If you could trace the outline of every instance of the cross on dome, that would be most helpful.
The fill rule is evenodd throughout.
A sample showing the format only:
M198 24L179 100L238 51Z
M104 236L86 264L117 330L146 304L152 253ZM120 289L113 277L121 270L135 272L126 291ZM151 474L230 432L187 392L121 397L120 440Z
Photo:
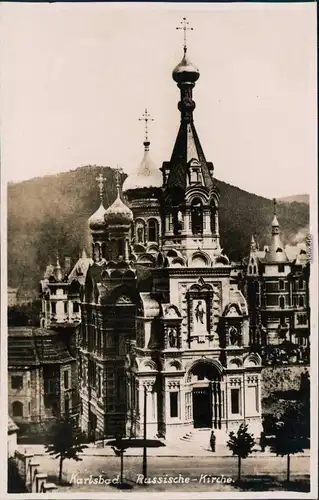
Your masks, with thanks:
M150 121L154 121L154 120L148 112L147 108L146 108L144 113L140 119L139 117L139 121L144 121L145 123L145 142L148 142L148 122Z
M274 215L277 215L277 201L274 197L273 201L273 205Z
M123 173L123 168L119 165L118 164L115 170L116 180L116 187L118 192L119 192L121 183L121 176Z
M183 45L184 52L186 55L187 49L187 31L193 30L193 28L192 27L188 27L189 23L186 17L183 17L181 22L179 23L183 26L176 27L177 30L183 30L184 32L184 47Z
M103 200L104 182L107 180L103 176L101 172L96 179L100 193L100 198L102 202Z

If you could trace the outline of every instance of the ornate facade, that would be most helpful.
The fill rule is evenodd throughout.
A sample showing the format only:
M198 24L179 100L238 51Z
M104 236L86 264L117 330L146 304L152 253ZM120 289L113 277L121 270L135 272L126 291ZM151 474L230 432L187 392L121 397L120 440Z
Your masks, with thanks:
M272 225L272 238L269 246L265 247L263 251L259 250L253 236L251 241L250 252L246 267L246 279L250 321L250 343L252 350L259 352L262 356L264 364L310 363L310 323L309 280L310 275L309 250L305 242L295 246L283 245L280 235L280 228L275 209Z
M79 364L82 429L103 436L120 433L133 436L142 435L145 418L148 435L168 437L184 433L193 428L215 428L218 439L224 438L225 432L237 428L244 420L257 436L261 428L261 412L260 385L261 359L258 353L250 353L248 305L241 289L239 267L231 264L221 247L219 231L219 193L213 175L214 165L206 159L193 122L194 103L192 93L200 71L189 61L185 46L183 59L172 73L181 95L178 107L181 114L181 122L170 161L163 162L161 179L158 171L149 158L149 140L144 141L144 157L138 172L127 178L121 194L119 182L117 199L106 211L102 205L89 221L93 240L92 262L87 271L82 304L82 320L79 349Z

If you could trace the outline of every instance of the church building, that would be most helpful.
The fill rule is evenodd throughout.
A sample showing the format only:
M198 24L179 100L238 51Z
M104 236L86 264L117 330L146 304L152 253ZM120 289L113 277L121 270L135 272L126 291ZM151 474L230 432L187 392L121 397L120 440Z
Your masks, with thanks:
M172 436L183 435L193 429L214 429L217 441L226 439L226 432L237 429L241 423L246 422L251 430L258 438L261 430L261 356L249 348L250 334L248 305L242 290L238 265L231 263L221 247L219 224L219 209L220 195L214 179L214 163L207 161L195 127L193 91L200 74L198 69L190 62L185 43L181 62L175 68L172 75L180 93L179 103L180 125L170 160L164 162L159 170L150 159L150 142L146 133L143 159L138 171L127 177L122 188L119 172L117 176L117 196L113 204L105 210L101 183L101 205L89 221L92 238L92 261L87 270L81 305L82 319L79 342L79 387L81 402L81 425L83 430L98 437L115 435L142 436L145 420L148 437L159 436L168 439ZM147 110L143 116L146 126L150 118Z

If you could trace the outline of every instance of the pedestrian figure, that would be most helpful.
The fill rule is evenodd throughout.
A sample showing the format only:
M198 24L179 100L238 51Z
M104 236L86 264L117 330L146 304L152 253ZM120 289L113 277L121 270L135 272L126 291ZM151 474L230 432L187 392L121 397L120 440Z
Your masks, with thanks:
M210 443L211 451L214 452L215 452L216 448L216 437L214 433L214 429L213 431L212 429L210 439Z
M266 439L264 431L262 431L260 435L260 447L262 452L264 452L266 447Z

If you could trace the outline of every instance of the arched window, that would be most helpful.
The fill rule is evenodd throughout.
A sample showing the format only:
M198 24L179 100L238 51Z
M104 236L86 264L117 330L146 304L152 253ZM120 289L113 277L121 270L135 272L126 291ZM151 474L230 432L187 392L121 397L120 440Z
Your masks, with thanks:
M252 267L250 264L249 269L249 274L252 274Z
M279 299L279 307L282 309L286 308L285 307L285 298L282 296L280 296Z
M253 270L255 275L256 273L257 275L257 268L255 264Z
M303 279L299 279L299 290L303 290L304 288L304 283Z
M304 298L301 294L299 297L299 307L304 307Z
M156 219L150 219L148 222L148 241L151 242L157 242L158 238L158 224Z
M23 405L20 401L16 401L12 403L12 411L13 417L23 417Z
M194 235L198 234L202 234L203 230L203 208L201 200L199 198L195 198L192 202L191 207L191 220L192 232Z

